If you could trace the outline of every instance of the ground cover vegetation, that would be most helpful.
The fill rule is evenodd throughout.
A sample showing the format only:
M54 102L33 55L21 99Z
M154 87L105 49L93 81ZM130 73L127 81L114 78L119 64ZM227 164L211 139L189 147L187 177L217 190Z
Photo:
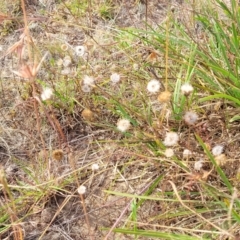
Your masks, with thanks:
M239 199L240 159L239 111L240 99L239 63L240 59L240 9L238 1L205 0L197 1L157 1L45 0L0 1L0 21L1 37L0 42L1 86L0 121L0 239L65 239L180 239L187 240L204 239L235 240L240 239L240 203Z

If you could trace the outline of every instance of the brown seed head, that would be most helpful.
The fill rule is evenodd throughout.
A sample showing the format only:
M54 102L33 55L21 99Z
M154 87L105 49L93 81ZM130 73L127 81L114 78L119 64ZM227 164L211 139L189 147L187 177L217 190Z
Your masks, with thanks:
M57 149L52 152L52 157L54 160L61 161L63 159L64 155L64 154L62 149Z
M171 92L167 91L163 91L165 92L161 92L158 97L158 101L161 103L166 103L170 102L171 96Z
M81 116L87 121L91 121L90 122L94 120L94 113L89 109L85 108L82 112Z

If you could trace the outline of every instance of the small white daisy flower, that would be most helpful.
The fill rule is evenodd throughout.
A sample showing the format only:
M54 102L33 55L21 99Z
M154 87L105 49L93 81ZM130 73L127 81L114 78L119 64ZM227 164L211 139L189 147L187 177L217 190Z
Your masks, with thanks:
M191 156L192 154L192 152L188 149L184 149L183 154L183 158L187 158Z
M165 153L164 153L167 158L171 158L170 157L174 156L174 153L173 149L169 148L168 147L165 151Z
M119 74L115 73L113 73L110 77L111 82L115 84L119 82L121 77L120 76Z
M148 82L147 86L147 90L151 93L156 93L160 90L161 84L158 80L154 79L152 79L152 80Z
M84 85L86 84L82 85L82 87L81 88L83 92L87 93L91 92L91 88L92 89L89 85Z
M196 162L195 161L194 168L196 171L200 171L200 169L201 169L203 165L203 161L201 160L200 160Z
M163 142L164 145L167 146L172 146L176 145L179 140L179 137L177 133L175 132L171 132L167 133L165 138Z
M86 85L93 85L95 81L94 78L89 76L85 75L83 79L83 84Z
M63 63L62 63L64 67L69 67L71 65L72 61L71 57L69 56L65 56L63 59Z
M82 195L86 193L86 187L83 185L81 185L77 190L80 195Z
M217 145L213 147L212 150L212 154L215 156L221 155L223 153L224 147L221 145Z
M94 165L93 163L91 169L92 167L92 171L96 171L99 170L99 165L95 163Z
M189 111L188 112L187 111L183 117L184 121L189 125L193 125L197 122L198 118L198 116L195 112Z
M76 46L74 49L76 55L80 57L82 57L84 55L85 51L85 47L81 45L80 46Z
M45 88L42 93L41 95L41 99L44 101L45 101L51 98L53 94L53 90L50 88Z
M120 119L117 123L117 129L122 132L126 132L130 127L131 125L129 120L127 119Z
M194 90L191 84L187 83L185 83L181 86L181 90L182 94L184 94L186 96L190 95L193 91Z

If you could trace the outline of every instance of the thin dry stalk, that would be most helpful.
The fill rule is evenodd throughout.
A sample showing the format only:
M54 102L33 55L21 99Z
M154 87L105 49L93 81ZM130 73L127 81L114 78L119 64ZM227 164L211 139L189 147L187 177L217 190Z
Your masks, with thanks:
M225 234L230 237L233 237L233 235L226 231L222 229L207 219L203 217L203 216L199 214L195 211L193 210L184 203L178 193L177 189L175 185L172 181L169 181L169 182L171 185L175 194L176 194L177 198L182 205L184 207L190 211L195 215L199 217L199 218L213 227L218 230L222 233Z
M91 233L91 228L89 219L88 214L86 208L85 201L83 195L84 194L80 194L80 198L83 209L85 216L86 222L88 227L89 235L92 240L94 240L94 238L92 234Z
M37 73L40 69L41 65L45 58L47 54L44 55L44 56L38 64L37 61L35 57L34 58L34 62L31 52L31 38L28 27L27 17L26 13L24 0L21 0L24 19L24 28L25 34L27 38L28 55L29 55L30 62L33 61L33 66L24 66L24 71L20 72L23 76L25 70L26 71L26 75L29 79L29 81L32 87L32 95L34 98L34 109L36 117L36 120L37 130L41 140L45 157L47 160L46 146L41 130L40 118L38 108L38 102L37 93L36 85L35 81ZM60 124L54 114L48 114L46 110L45 113L50 123L57 132L60 140L60 145L64 143L66 143L66 138L63 132Z
M108 237L109 239L111 233L112 233L114 229L120 221L124 215L129 209L131 205L134 200L135 199L132 199L123 210L122 212L111 228L105 237L104 240L108 240ZM139 194L140 195L148 189L152 183L153 182L151 182L146 185L148 186L143 187L145 188L141 190Z
M14 200L14 198L13 198L7 182L3 168L1 168L0 171L0 183L2 184L3 188L4 197L6 202L7 211L9 215L11 220L11 224L15 240L23 240L23 233L22 229L19 224L15 223L18 221L17 212Z
M23 13L24 21L24 29L28 42L27 40L28 53L30 61L32 60L30 45L30 42L31 38L29 32L27 18L24 0L21 0L21 5ZM43 147L44 155L47 161L46 145L43 137L41 131L39 113L36 99L34 99L34 109L36 117L37 128ZM33 66L30 72L31 73L30 76L29 80L32 87L32 93L33 97L37 95L35 80L35 76L36 76L38 69L39 71L40 64L37 66L39 67Z

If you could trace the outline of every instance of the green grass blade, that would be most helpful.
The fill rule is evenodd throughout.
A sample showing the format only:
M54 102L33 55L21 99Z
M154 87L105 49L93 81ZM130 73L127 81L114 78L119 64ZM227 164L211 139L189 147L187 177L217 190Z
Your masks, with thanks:
M190 235L172 233L168 233L156 231L138 230L136 231L128 229L122 229L118 228L113 230L115 231L113 232L117 232L119 233L137 235L143 237L151 237L163 239L170 240L199 240L197 239L206 240L211 240L207 238L188 236Z
M196 133L195 135L196 137L200 145L201 145L205 152L208 157L214 166L224 184L226 185L231 194L232 194L233 188L233 187L229 181L225 174L216 162L213 156L206 146L201 138Z

